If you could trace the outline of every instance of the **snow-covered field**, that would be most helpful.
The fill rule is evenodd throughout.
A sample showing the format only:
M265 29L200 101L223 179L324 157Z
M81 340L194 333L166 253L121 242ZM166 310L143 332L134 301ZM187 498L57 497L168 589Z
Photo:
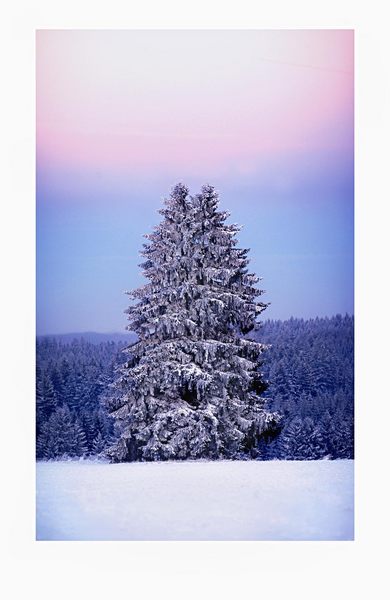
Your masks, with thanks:
M114 465L90 461L37 463L37 540L352 540L354 535L353 484L353 460L326 461L247 461L134 463Z

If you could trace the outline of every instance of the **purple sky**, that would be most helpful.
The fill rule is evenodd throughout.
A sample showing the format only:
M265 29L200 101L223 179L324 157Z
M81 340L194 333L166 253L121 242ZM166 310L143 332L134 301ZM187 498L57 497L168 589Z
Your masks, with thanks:
M122 292L143 282L137 267L142 238L159 220L157 210L173 184L184 180L195 194L205 181L215 185L221 194L221 207L232 212L232 220L243 225L239 244L251 248L252 269L263 278L264 299L272 303L263 318L313 317L353 311L353 31L343 30L246 30L64 31L46 30L37 32L37 330L39 334L75 331L122 331L127 322L123 313L128 298Z

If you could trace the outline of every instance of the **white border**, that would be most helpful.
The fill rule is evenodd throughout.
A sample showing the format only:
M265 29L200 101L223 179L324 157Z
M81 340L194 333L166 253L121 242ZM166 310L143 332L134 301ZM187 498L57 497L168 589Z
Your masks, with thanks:
M371 1L364 11L356 2L339 0L279 2L229 1L146 2L142 4L112 0L107 4L97 0L57 2L8 1L8 10L1 20L1 73L7 77L3 89L1 118L6 141L2 163L6 167L4 195L2 201L2 254L6 284L3 288L2 366L2 456L6 478L2 494L2 537L7 556L2 584L9 583L12 599L36 594L40 598L163 598L241 598L245 597L352 598L359 593L381 598L386 586L385 548L388 502L384 486L388 475L384 463L389 392L384 381L389 353L382 341L385 337L388 266L384 262L388 237L384 206L389 202L388 153L383 141L389 138L389 35L384 2ZM357 476L356 495L357 523L356 542L245 542L239 543L203 542L34 542L34 478L33 399L35 319L34 259L35 245L34 166L34 45L36 28L216 28L347 28L356 30L357 147L356 162L356 272Z

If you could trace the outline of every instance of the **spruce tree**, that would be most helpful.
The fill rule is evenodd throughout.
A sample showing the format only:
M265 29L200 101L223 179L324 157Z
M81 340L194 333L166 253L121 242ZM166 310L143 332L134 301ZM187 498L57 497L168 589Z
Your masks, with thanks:
M87 451L87 444L84 433L78 421L73 418L67 406L56 409L42 427L41 432L37 440L37 459L55 459L67 457L83 456Z
M300 416L296 416L286 424L278 440L277 444L278 448L277 453L278 458L285 460L303 460L302 455L302 450L305 446L305 439L303 433L303 422Z
M108 411L116 418L117 441L107 452L113 461L183 459L194 458L237 458L249 453L255 457L258 440L266 432L279 428L279 415L266 411L260 395L267 387L259 371L259 364L265 345L243 336L257 328L257 317L267 306L255 299L263 293L256 286L258 278L248 271L248 249L238 249L236 236L240 228L226 223L229 213L218 210L219 198L213 187L204 185L200 194L190 198L187 186L177 184L161 211L163 220L147 238L141 253L145 259L141 266L148 283L129 294L133 301L128 311L130 323L127 328L137 334L138 340L127 349L128 360L120 369L114 392L107 400Z
M37 434L39 434L41 426L48 419L55 409L57 405L57 396L51 380L47 372L43 372L37 364L36 373L36 424Z
M93 455L97 455L101 454L104 450L106 445L106 441L105 440L100 432L99 431L97 435L94 439L92 445L92 453Z

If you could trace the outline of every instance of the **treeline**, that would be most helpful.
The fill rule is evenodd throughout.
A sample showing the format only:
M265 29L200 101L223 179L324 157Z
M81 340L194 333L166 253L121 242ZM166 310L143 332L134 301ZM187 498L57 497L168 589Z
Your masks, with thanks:
M354 317L338 315L332 318L319 318L310 320L266 321L257 334L258 340L271 345L264 354L264 360L261 370L270 385L265 393L270 409L279 411L283 416L283 428L278 438L261 440L260 457L264 460L276 459L297 460L352 458L354 450L353 422L354 410L353 358L354 354ZM104 398L110 391L109 385L114 379L115 366L124 361L123 349L125 341L92 343L82 339L75 339L70 343L54 338L40 338L37 342L36 412L37 458L42 460L99 455L114 438L113 422L104 408Z
M125 342L107 342L96 344L80 339L75 339L70 343L64 343L54 338L42 338L37 341L36 391L36 450L38 459L51 459L99 454L111 440L113 435L113 423L102 404L104 397L109 391L109 385L113 381L115 366L124 360L121 351Z
M353 458L354 454L354 317L338 315L332 318L319 318L307 320L293 318L286 321L266 321L257 334L259 340L271 345L265 353L262 369L265 379L269 381L269 387L265 393L269 400L269 406L283 415L283 428L280 435L274 440L264 440L261 446L262 459L310 460L327 457L331 459L344 458Z

